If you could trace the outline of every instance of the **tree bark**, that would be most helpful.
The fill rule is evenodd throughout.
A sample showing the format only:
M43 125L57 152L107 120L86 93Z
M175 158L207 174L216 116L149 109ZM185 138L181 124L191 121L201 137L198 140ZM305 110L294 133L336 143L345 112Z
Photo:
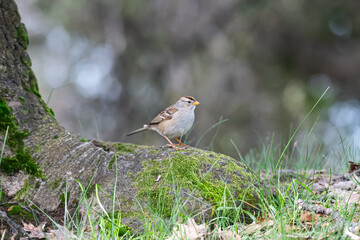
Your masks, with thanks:
M235 199L238 206L244 199L247 203L256 204L257 200L254 185L255 180L251 173L239 162L224 155L192 148L178 151L164 147L149 147L123 144L83 142L58 124L51 109L42 100L34 73L31 68L31 61L26 51L29 41L25 26L21 22L17 7L13 0L0 0L0 94L0 134L0 147L4 144L6 132L7 134L4 156L1 164L3 187L8 197L34 202L40 209L50 212L62 207L66 196L70 207L78 204L83 192L80 186L87 188L87 197L94 208L100 208L93 195L97 183L109 196L115 191L117 202L116 206L123 214L123 224L130 224L133 228L138 222L138 203L148 207L155 207L160 198L164 203L163 214L168 215L174 203L176 188L180 193L180 198L187 202L187 209L193 211L202 211L209 218L212 207L218 206L228 189ZM101 204L109 211L112 206L112 198L99 190ZM11 168L13 163L17 163L17 168Z

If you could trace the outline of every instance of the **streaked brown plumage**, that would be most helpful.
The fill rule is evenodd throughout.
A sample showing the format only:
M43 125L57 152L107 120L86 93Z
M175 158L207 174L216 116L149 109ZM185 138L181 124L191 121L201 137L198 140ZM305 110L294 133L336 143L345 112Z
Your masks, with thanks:
M170 106L163 111L159 114L148 124L143 127L129 133L126 135L128 136L147 130L155 131L165 138L171 144L169 145L175 149L178 149L170 140L169 138L174 138L178 141L180 145L183 145L178 138L183 136L189 131L193 124L195 116L194 113L195 107L200 103L190 96L186 96L179 99L175 104Z

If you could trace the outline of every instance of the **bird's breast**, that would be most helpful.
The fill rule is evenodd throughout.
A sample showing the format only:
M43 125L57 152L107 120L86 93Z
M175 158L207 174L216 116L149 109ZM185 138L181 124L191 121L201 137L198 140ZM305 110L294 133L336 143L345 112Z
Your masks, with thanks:
M191 128L194 122L195 117L193 111L183 111L185 112L177 111L173 116L171 120L164 122L167 126L163 128L164 130L164 135L168 136L169 138L180 137L186 134Z

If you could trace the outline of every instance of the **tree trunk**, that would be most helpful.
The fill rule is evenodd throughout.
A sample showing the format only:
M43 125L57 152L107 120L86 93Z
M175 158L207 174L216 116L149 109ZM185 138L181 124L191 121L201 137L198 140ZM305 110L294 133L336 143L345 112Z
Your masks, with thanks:
M3 188L8 197L23 200L29 200L34 203L41 209L50 212L62 207L66 196L70 207L78 204L82 192L80 185L87 188L87 195L94 208L99 207L93 196L97 183L109 195L116 191L117 207L123 214L122 223L135 227L138 218L138 203L155 208L160 198L163 203L162 214L169 215L174 202L176 188L180 193L180 198L187 201L187 209L193 211L203 211L208 218L213 207L219 205L227 188L231 192L239 205L242 199L252 204L256 204L253 176L242 164L224 155L192 148L178 151L164 147L149 147L118 143L100 143L84 142L61 127L55 119L53 111L42 100L34 73L31 68L31 61L26 51L29 41L25 26L21 23L17 7L13 0L0 0L0 74L0 134L0 146L2 146L7 135L5 151L1 164L1 175L4 179ZM99 191L101 202L108 211L112 205L112 198Z

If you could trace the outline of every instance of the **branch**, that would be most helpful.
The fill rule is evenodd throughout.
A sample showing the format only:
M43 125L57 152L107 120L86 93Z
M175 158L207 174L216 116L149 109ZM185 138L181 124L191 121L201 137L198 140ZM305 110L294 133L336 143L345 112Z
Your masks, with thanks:
M10 227L12 231L13 234L17 234L19 232L22 234L20 235L27 236L27 232L20 226L13 221L13 220L8 217L6 213L0 210L0 219L2 219L6 221Z

